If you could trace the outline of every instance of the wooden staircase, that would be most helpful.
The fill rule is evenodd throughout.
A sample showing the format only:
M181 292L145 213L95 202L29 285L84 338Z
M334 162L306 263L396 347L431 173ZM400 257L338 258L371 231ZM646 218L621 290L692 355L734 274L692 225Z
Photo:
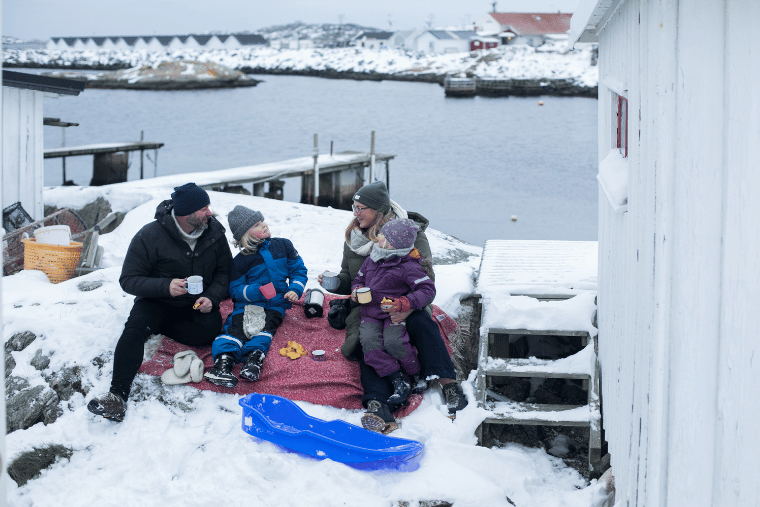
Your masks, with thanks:
M520 290L506 297L529 296L540 301L565 301L575 296L579 291L565 286L573 284L571 280L556 282L557 265L552 262L552 254L546 252L547 246L564 264L568 257L563 254L563 244L576 242L526 242L488 241L484 250L478 283L480 318L480 330L476 385L476 396L479 406L488 410L489 414L478 429L479 442L483 444L483 428L489 424L498 424L573 427L586 427L589 434L588 457L590 476L596 476L602 448L600 397L600 375L597 357L597 335L590 336L588 328L583 330L511 328L509 323L488 314L496 311L494 305L503 296L505 285L511 290ZM546 379L566 379L579 383L586 394L585 403L579 405L530 403L512 400L498 392L499 385L509 378L531 379L533 387ZM510 342L544 344L548 350L571 352L547 359L531 358L528 350L518 351L519 347L511 347L514 354L510 354ZM532 263L528 277L535 283L534 290L517 275L520 269L513 258L511 263L509 257L516 255L512 243L521 243L523 258ZM539 274L542 267L535 262L535 258L542 258L543 267L549 275L543 279ZM510 278L509 283L499 276L500 271ZM541 255L531 255L530 250L541 251ZM548 286L544 281L548 279L552 281ZM504 255L505 250L510 250L509 255ZM499 289L495 294L494 287Z

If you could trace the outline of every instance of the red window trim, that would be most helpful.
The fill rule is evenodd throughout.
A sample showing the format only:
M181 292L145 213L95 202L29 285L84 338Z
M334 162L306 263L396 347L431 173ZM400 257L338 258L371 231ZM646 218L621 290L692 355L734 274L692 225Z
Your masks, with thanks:
M624 150L624 157L628 158L628 103L627 98L618 95L617 108L617 134L616 147Z

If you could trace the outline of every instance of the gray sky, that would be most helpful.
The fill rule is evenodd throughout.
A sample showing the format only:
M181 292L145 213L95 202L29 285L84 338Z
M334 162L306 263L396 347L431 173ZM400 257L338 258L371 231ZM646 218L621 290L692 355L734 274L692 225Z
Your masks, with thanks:
M492 10L492 1L472 0L328 0L317 3L311 0L8 0L2 0L2 35L17 37L21 39L45 39L56 36L174 35L215 31L255 31L260 28L297 21L308 23L339 23L352 23L388 30L424 28L431 17L433 26L471 25L477 18ZM497 12L573 12L580 0L500 0L497 4Z

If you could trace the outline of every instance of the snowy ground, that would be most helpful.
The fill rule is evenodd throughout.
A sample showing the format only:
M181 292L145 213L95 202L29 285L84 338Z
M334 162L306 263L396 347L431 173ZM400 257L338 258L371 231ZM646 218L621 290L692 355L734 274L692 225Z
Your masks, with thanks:
M465 72L481 78L524 79L568 79L578 86L595 87L598 82L598 67L591 65L591 49L587 47L567 52L566 41L548 43L538 48L522 45L503 46L486 51L439 54L414 53L394 48L377 50L355 48L280 50L267 47L258 47L224 50L102 50L4 50L3 57L6 66L55 66L60 68L125 65L135 68L144 65L156 66L161 62L177 60L191 60L215 62L237 70L249 68L261 71L325 71L388 74L411 76L429 74L440 76Z
M361 472L330 460L318 461L285 452L274 444L253 440L241 430L241 411L237 396L197 390L188 386L163 386L158 378L139 375L124 423L119 424L90 415L85 406L90 397L109 389L112 353L134 299L118 287L121 261L131 238L141 226L152 220L156 204L171 192L160 188L122 193L115 187L46 189L45 203L80 207L101 192L117 211L135 208L115 231L100 238L106 250L104 270L51 286L42 272L26 271L2 279L3 340L18 332L30 330L39 337L28 349L13 353L17 365L12 374L28 377L32 384L45 382L29 361L38 348L52 359L48 368L55 372L65 366L81 365L89 396L76 395L65 405L63 415L51 426L38 425L6 435L6 455L9 459L36 446L59 443L74 450L70 460L61 460L21 488L6 476L9 506L65 505L187 505L315 506L352 505L387 507L398 501L444 500L458 506L537 506L598 507L604 499L602 484L586 482L578 473L541 449L531 449L514 444L490 449L476 446L475 430L486 414L474 402L472 377L462 384L471 404L452 422L448 419L438 390L428 390L420 407L405 419L393 436L417 440L426 446L419 470L407 473ZM237 203L262 211L274 235L292 239L309 270L309 287L316 286L316 276L324 270L339 268L342 251L341 236L351 216L349 212L253 197L211 192L211 206L226 227L226 216ZM467 260L435 267L438 293L435 303L455 317L461 296L471 293L482 250L430 229L428 235L435 258L453 258L452 252L470 254ZM362 412L298 403L308 414L327 420L339 419L359 425ZM82 280L99 280L104 285L88 293L76 288ZM98 356L108 360L102 370L92 364Z

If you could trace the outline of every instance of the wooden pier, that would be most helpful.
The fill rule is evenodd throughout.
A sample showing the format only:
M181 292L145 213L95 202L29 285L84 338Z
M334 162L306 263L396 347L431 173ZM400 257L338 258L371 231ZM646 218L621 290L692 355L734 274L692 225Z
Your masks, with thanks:
M444 80L444 85L445 95L448 97L471 97L476 95L476 78L459 78L447 76Z
M70 147L53 148L44 150L43 155L44 159L53 158L62 158L63 184L67 184L66 179L65 158L74 156L93 155L93 177L89 185L102 185L116 182L127 181L128 157L125 152L140 151L140 178L144 177L143 156L144 150L157 150L165 145L163 143L136 141L138 142L114 143L104 143ZM155 173L157 156L154 156L154 175Z
M136 189L162 187L172 188L192 181L204 189L223 191L230 190L234 186L252 185L252 195L282 199L283 178L302 177L301 202L348 210L351 206L354 193L367 181L384 180L389 186L389 162L395 155L348 151L339 153L311 156L270 163L204 172L185 173L146 179L126 181L117 185ZM319 184L317 196L314 187L315 174L318 174ZM384 163L384 171L380 171L374 166ZM269 185L265 192L265 183Z
M118 143L105 143L86 145L75 147L65 147L48 149L44 150L44 159L57 158L74 156L133 151L142 151L150 149L157 149L163 147L164 143L145 142L139 141L138 142Z

